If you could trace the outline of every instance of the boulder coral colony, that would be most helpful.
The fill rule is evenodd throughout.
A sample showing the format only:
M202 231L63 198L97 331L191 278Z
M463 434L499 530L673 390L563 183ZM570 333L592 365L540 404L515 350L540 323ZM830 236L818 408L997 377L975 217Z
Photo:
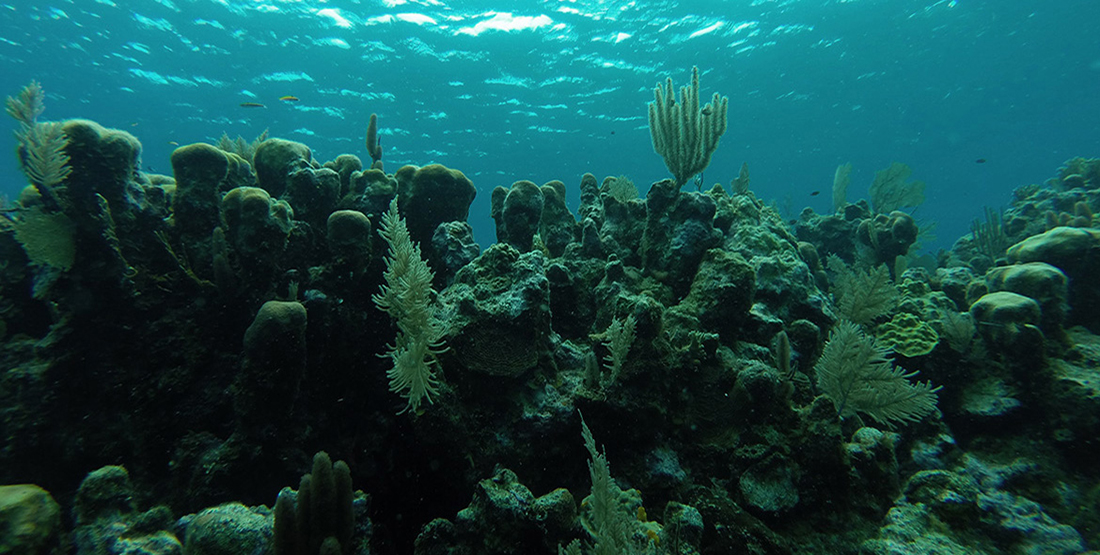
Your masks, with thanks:
M681 191L708 163L726 126L726 98L700 106L698 72L676 100L670 79L649 107L653 141L675 178L653 183L642 199L627 178L583 176L577 213L566 207L564 183L519 181L490 195L498 241L482 251L465 220L477 190L460 171L437 165L384 170L377 118L367 126L368 165L352 154L321 163L304 144L273 138L180 146L172 155L173 176L143 173L137 137L87 121L41 122L42 89L33 83L7 105L18 122L19 156L31 183L0 217L0 420L0 542L4 553L453 553L1081 553L1100 544L1100 482L1094 457L1100 426L1100 235L1093 213L1100 205L1100 160L1072 159L1047 184L1020 187L1006 213L992 213L938 257L914 255L920 229L905 209L921 204L923 187L902 163L878 173L869 201L846 202L848 166L837 170L833 214L804 213L790 223L751 192L747 165L728 187Z

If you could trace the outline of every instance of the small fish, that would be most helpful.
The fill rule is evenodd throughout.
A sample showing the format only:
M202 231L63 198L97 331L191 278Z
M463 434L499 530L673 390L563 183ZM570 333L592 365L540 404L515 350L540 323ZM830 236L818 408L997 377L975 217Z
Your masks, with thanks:
M267 107L263 104L255 102L242 102L239 106L246 108L264 108Z
M819 189L814 191L813 190L810 194L811 197L816 196L818 196L820 193Z
M975 163L979 164L983 164L986 163L986 159L984 158L979 158L975 160Z
M138 122L134 122L129 125L132 127L136 127L140 124Z
M609 134L614 135L615 133L615 131L613 130L609 132L611 133Z
M280 101L293 102L297 102L300 100L298 97L290 95L286 95L279 98Z
M179 143L175 141L169 141L168 143L169 145L178 147L179 145Z

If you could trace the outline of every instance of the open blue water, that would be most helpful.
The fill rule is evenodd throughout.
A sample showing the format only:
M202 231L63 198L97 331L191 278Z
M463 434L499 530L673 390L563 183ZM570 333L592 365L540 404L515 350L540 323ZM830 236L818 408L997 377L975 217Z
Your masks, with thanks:
M68 0L10 0L0 5L0 93L13 95L34 78L48 91L46 119L82 117L134 133L144 144L143 164L150 172L171 173L169 157L176 144L215 140L224 132L251 138L263 131L308 144L321 161L349 152L367 158L362 142L369 113L379 113L387 170L436 162L464 171L480 190L469 218L482 245L495 240L488 212L491 189L520 179L565 181L575 208L581 174L627 175L643 190L668 172L652 149L645 115L653 87L670 75L678 86L687 83L692 65L700 67L704 97L716 91L730 97L730 125L705 176L706 183L728 183L747 161L756 195L774 200L793 218L804 205L828 212L834 168L844 162L854 163L849 199L864 195L875 171L901 160L927 185L928 200L915 214L919 220L940 222L933 247L947 247L986 206L1003 206L1016 186L1043 182L1067 157L1100 155L1100 2L1093 0L662 0L658 1L484 0ZM12 196L25 184L12 155L0 156L0 191ZM0 151L14 152L14 137L0 132ZM241 108L242 101L265 104L265 108Z

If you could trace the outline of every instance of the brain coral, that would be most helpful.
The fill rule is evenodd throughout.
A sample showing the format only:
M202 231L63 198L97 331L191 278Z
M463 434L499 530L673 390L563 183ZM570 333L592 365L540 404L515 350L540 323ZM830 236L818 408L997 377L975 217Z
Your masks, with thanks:
M880 325L876 331L876 337L881 344L899 354L908 357L914 357L926 355L932 351L938 343L939 335L928 323L924 322L914 315L907 313L898 313L890 321Z

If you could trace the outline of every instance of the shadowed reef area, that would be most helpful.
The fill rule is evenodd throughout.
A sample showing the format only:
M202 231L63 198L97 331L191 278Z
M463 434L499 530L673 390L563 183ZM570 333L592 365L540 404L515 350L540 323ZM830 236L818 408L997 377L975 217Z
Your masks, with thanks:
M990 214L952 248L935 256L913 256L921 230L903 207L919 202L902 166L882 171L877 200L838 203L835 212L785 220L750 190L747 167L731 185L684 192L671 178L637 189L623 177L499 187L484 199L461 171L437 165L383 168L380 148L369 148L371 164L351 154L320 162L306 145L277 138L180 146L172 156L173 176L143 173L137 138L83 119L25 129L20 154L32 182L0 217L0 475L0 547L0 552L39 553L333 554L744 553L768 554L1081 553L1100 545L1100 471L1094 461L1100 435L1100 259L1100 160L1072 159L1046 184L1019 187L1007 212ZM465 220L472 202L491 202L497 242L482 250ZM563 201L568 187L580 187L576 213Z

